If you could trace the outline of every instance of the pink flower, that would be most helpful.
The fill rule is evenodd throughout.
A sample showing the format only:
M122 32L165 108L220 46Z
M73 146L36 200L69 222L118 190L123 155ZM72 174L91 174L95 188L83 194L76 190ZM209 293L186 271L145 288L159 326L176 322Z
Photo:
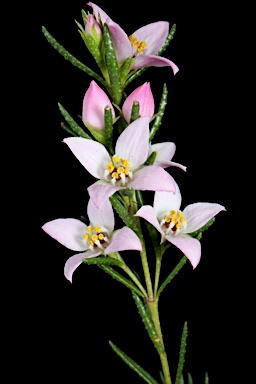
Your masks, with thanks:
M96 19L92 16L94 15L89 14L86 21L85 29L85 33L88 34L92 35L94 39L98 42L100 42L102 38L102 31L100 25Z
M139 239L135 233L128 227L123 227L122 229L114 231L114 223L115 225L114 215L111 203L107 199L101 211L95 206L91 199L88 202L87 212L90 222L89 226L79 220L70 218L53 220L43 225L42 229L49 235L67 248L72 250L81 252L70 257L67 261L64 268L64 274L66 278L72 282L72 275L76 268L82 263L84 259L96 257L102 254L107 255L116 252L127 250L136 250L141 251L142 247Z
M84 97L83 102L82 118L84 123L89 129L91 128L99 130L104 130L104 111L107 106L111 107L113 119L115 118L115 112L110 100L106 93L100 88L94 80L92 80L89 87L86 92Z
M136 101L140 104L139 115L141 117L148 116L151 118L154 114L154 100L152 92L150 87L150 83L146 82L141 86L135 89L125 100L122 107L123 116L128 123L130 122L131 114L134 101Z
M88 5L92 7L94 15L99 22L105 23L108 25L111 35L118 63L122 65L125 60L130 57L135 59L134 60L131 66L131 70L135 70L140 68L153 66L157 67L170 66L175 74L177 73L179 69L172 61L157 55L164 44L169 32L169 22L161 21L149 24L137 30L128 37L124 30L116 23L99 7L96 4L89 2Z
M174 180L163 168L156 166L142 166L148 157L149 125L149 117L141 117L136 120L125 129L118 138L115 147L115 155L111 157L105 147L101 144L95 141L78 137L72 137L64 139L63 142L67 144L73 153L85 168L90 173L99 180L88 188L89 194L95 205L101 209L108 198L117 191L132 188L136 190L167 191L171 191L175 193L175 184Z
M184 166L178 163L174 162L171 161L174 155L176 150L176 146L175 143L171 142L161 142L163 143L152 144L154 145L149 144L149 155L153 152L157 152L156 158L154 162L154 165L166 168L170 166L175 166L180 168L184 171L186 171L186 166Z
M155 192L153 207L147 205L140 208L135 215L143 218L153 225L158 230L162 236L161 243L166 240L173 244L185 254L194 268L198 265L201 257L201 243L195 238L189 236L189 234L203 227L207 222L221 211L226 211L225 207L221 205L212 203L196 203L188 205L183 211L180 210L181 200L181 195L177 184L176 187L176 193L160 192Z

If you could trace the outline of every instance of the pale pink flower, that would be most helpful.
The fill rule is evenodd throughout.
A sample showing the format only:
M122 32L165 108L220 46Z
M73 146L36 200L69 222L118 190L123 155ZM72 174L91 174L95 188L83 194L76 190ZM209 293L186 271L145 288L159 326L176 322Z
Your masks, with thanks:
M147 82L135 89L125 100L122 107L123 116L128 124L130 121L133 104L135 101L138 102L140 107L139 111L139 115L140 117L149 116L151 119L154 114L154 107L155 109L153 95L150 86L150 84L151 83Z
M92 16L94 15L89 14L87 17L85 28L85 33L88 34L92 35L94 38L94 32L95 31L97 38L98 41L100 41L102 37L102 31L100 25L97 20ZM94 30L92 29L94 28Z
M161 142L163 143L150 144L149 147L149 156L152 152L156 152L156 157L154 163L154 165L166 168L170 166L180 167L183 171L186 171L186 166L184 166L178 163L171 161L174 155L176 150L176 146L175 143L171 142Z

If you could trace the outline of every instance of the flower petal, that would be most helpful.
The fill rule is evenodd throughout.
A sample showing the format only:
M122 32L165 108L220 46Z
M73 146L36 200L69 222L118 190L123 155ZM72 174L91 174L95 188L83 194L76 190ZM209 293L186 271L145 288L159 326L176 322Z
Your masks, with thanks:
M97 251L91 250L93 251L88 251L84 253L77 254L69 258L66 262L64 268L64 274L67 279L72 283L72 277L73 273L76 269L83 261L83 259L95 257L101 254L102 253Z
M155 22L142 27L134 32L132 35L135 35L137 40L140 42L145 41L147 45L146 48L146 54L149 55L153 55L157 54L164 44L169 32L169 23L164 21L158 21L160 22Z
M76 251L85 251L88 247L83 240L83 235L85 232L87 227L84 223L79 220L71 218L64 219L58 219L48 222L42 226L42 229L49 235L67 248Z
M128 123L130 122L131 112L132 112L133 102L136 101L139 103L140 107L139 113L140 117L149 116L150 118L153 116L154 112L154 100L152 92L150 87L150 83L146 82L141 86L135 89L125 100L122 107L122 111L125 119Z
M129 187L130 187L136 190L140 190L145 191L145 190L156 191L171 191L175 192L176 188L175 187L175 182L171 175L168 174L163 168L155 166L146 166L134 173L132 180L129 183Z
M105 250L105 253L108 254L115 252L117 252L127 250L136 250L140 251L142 250L142 246L140 241L138 237L131 229L127 227L123 227L122 229L115 231L108 246Z
M186 217L187 223L186 233L190 233L195 231L199 229L207 223L207 222L221 211L226 211L225 207L221 205L214 203L195 203L187 206L183 211L184 216Z
M174 162L171 161L175 153L176 147L175 143L171 142L162 142L164 143L159 143L151 145L150 150L150 155L153 151L157 151L157 155L155 160L154 165L164 168L171 166L175 166L180 168L185 171L186 171L186 167L178 163Z
M160 56L150 55L151 56L145 55L137 55L135 60L131 67L132 70L141 68L142 67L152 67L150 66L156 67L160 67L169 66L172 68L174 75L179 71L179 68L171 61L167 59Z
M110 162L110 158L109 154L106 149L103 145L93 140L77 137L71 137L63 140L63 142L67 144L75 156L80 162L87 170L90 174L99 179L104 179L104 172L108 163Z
M121 158L126 159L130 162L132 170L136 169L145 162L148 156L149 125L150 117L142 117L137 119L129 125L127 127L121 134L118 138L116 144L115 150L115 154Z
M161 228L157 219L155 210L151 206L147 205L146 205L144 206L143 206L138 210L134 216L138 216L143 218L150 223L162 234L164 234L164 233Z
M111 20L107 14L98 6L95 4L91 2L90 2L86 4L92 7L95 18L99 21L101 20L103 24L109 19L110 20ZM99 17L100 14L100 19Z
M174 210L178 210L180 209L181 201L181 194L178 186L176 183L176 193L174 194L171 192L165 192L157 191L154 196L154 201L153 206L157 216L158 220L162 220L167 211Z
M196 239L189 236L185 236L185 235L181 236L177 235L178 236L172 236L166 235L166 239L182 251L186 256L189 260L193 267L193 269L197 266L200 260L201 256L201 246L200 242Z
M89 87L86 92L83 101L83 110L82 114L83 122L88 123L95 129L103 130L105 128L104 117L104 111L106 106L109 106L111 109L113 118L115 118L115 112L110 100L106 93L100 88L94 80L92 80Z
M106 200L118 190L123 189L122 187L113 186L112 184L102 181L98 181L87 188L89 195L94 203L98 209L102 210Z
M110 235L113 232L114 228L114 224L115 222L113 209L109 199L106 199L103 206L102 210L101 210L93 203L92 199L89 199L87 210L87 212L90 222L93 226L97 226L99 225L105 227L108 231Z
M116 23L112 21L107 22L112 39L113 44L117 61L118 61L119 65L123 64L123 63L128 57L132 57L132 47L129 39L127 35L123 29Z

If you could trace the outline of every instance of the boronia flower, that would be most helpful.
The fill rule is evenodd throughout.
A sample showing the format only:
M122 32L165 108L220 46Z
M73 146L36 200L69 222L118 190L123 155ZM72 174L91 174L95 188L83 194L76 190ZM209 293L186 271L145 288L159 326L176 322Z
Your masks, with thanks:
M136 100L138 102L140 107L139 111L139 115L140 117L149 116L151 119L154 114L154 107L155 109L153 95L150 86L150 84L151 83L147 82L135 89L125 100L122 107L122 112L125 119L128 124L130 121L133 104Z
M111 158L105 147L101 144L95 141L78 137L72 137L64 139L63 142L67 144L75 156L86 169L90 173L99 180L88 188L89 195L97 207L101 209L108 198L117 191L131 188L135 190L166 191L171 191L175 193L175 183L173 178L162 168L158 166L143 166L148 157L149 125L149 117L142 117L137 119L126 128L117 139L115 149L115 153Z
M104 111L107 106L111 107L113 119L115 118L115 111L109 98L105 92L100 88L94 80L92 80L89 87L86 92L84 96L83 102L82 117L84 123L89 130L91 128L99 130L104 130Z
M150 144L149 147L149 156L152 152L156 152L156 159L155 157L154 165L166 168L170 166L175 166L182 169L184 171L186 171L187 167L175 162L171 161L174 155L176 150L176 146L175 143L171 142L161 142L163 143Z
M102 9L90 1L88 5L92 7L95 18L99 22L105 23L108 25L111 35L118 63L122 65L127 58L134 58L133 62L130 69L135 70L140 68L153 66L157 67L170 66L175 74L180 70L172 61L157 55L164 44L169 32L169 22L161 21L149 24L137 30L128 37L124 30L107 15Z
M102 39L102 31L100 25L97 20L92 16L94 15L89 14L87 17L85 28L85 33L91 35L96 43L99 45Z
M142 247L139 239L135 233L129 228L125 226L121 229L114 231L115 220L112 205L107 199L101 211L94 204L90 198L87 207L87 212L90 223L88 226L80 220L70 218L53 220L43 225L42 229L49 235L67 248L72 250L81 252L70 257L67 261L64 268L64 276L72 283L72 276L77 267L82 263L84 259L96 257L100 255L107 255L116 252L127 250L134 250L141 251Z
M147 205L140 208L134 216L138 216L143 218L153 225L161 234L161 243L167 240L181 250L187 257L194 268L198 265L201 257L201 244L197 239L190 236L189 234L201 228L211 219L221 211L226 211L224 206L214 203L196 203L188 205L183 211L180 210L181 202L181 194L178 186L176 183L176 193L160 192L155 192L153 207Z

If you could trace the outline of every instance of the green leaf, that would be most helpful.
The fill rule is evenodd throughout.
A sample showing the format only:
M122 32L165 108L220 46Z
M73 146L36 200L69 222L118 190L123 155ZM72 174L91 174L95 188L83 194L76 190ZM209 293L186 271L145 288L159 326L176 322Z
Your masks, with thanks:
M193 384L193 380L191 375L192 374L188 373L188 384Z
M137 203L139 208L143 206L144 202L143 203L143 198L142 194L140 190L136 190L135 192L136 198Z
M185 322L183 329L181 340L179 356L179 360L178 365L175 382L175 384L180 384L181 379L182 375L183 368L185 360L186 344L187 337L188 331L187 326L187 322Z
M131 123L137 119L139 118L140 106L139 102L135 101L134 100L131 113L130 122L128 123Z
M133 297L137 308L140 315L147 331L150 338L158 352L159 353L160 353L164 352L164 348L160 340L156 331L152 320L149 312L144 304L140 298L133 292L132 293Z
M120 75L122 84L124 84L127 78L129 71L130 73L130 68L134 59L130 57L128 57L121 66L120 69Z
M179 271L187 261L187 257L185 256L183 256L179 263L176 266L173 270L164 281L158 290L157 295L157 297L159 297L161 293L168 283L170 283L172 279L176 276Z
M205 374L205 384L209 384L209 379L207 371Z
M88 16L86 12L82 9L81 11L82 17L84 24L85 27L86 25Z
M112 268L111 267L104 264L96 264L107 273L114 279L121 283L130 289L134 292L136 292L139 296L144 297L141 291L129 280L123 277L122 275ZM112 259L110 260L114 260L116 259ZM117 259L116 261L118 261Z
M156 380L155 381L149 373L148 373L140 366L133 360L129 357L120 349L113 343L110 340L109 343L114 352L133 370L145 381L149 384L158 384Z
M103 86L107 87L107 85L103 78L93 71L88 67L81 62L68 52L63 46L59 44L56 40L47 30L43 25L42 30L42 31L44 35L48 41L65 59L69 61L75 66L85 72L92 77L102 84Z
M85 133L83 129L79 126L65 109L59 102L58 105L60 111L62 115L70 126L70 127L73 132L75 136L83 137L84 138L91 139L91 137Z
M116 193L109 198L109 199L112 205L120 217L128 227L132 229L137 235L140 239L142 238L142 234L140 229L134 218L125 208L116 196Z
M120 72L118 64L116 57L114 48L111 36L107 24L105 23L103 28L103 32L105 48L105 55L106 63L109 75L111 90L111 95L115 104L119 105L122 99L122 94L123 90L121 81Z
M137 70L133 73L130 75L125 84L125 87L134 80L138 77L145 71L147 71L145 70L149 68L147 67L143 67Z
M144 165L148 166L149 165L153 165L157 155L157 152L155 151L153 151L144 164Z
M214 217L208 221L203 227L198 230L194 232L189 234L190 236L195 237L196 237L206 230L214 223L215 219L215 217Z
M96 140L97 141L102 144L105 145L105 135L104 130L101 130L93 128L91 125L85 122L84 124L91 134Z
M182 374L180 381L180 384L184 384L184 379Z
M166 384L163 373L164 372L160 371L160 376L162 383L162 384Z
M78 136L70 127L70 126L63 122L61 122L61 127L66 131L73 136L78 137Z
M111 106L107 106L104 111L104 123L105 129L104 128L105 139L105 145L111 154L113 154L112 140L113 134L113 122L112 111L110 107Z
M171 41L174 37L174 35L176 31L176 24L173 24L172 28L171 28L163 46L157 54L159 56L164 52L170 43Z
M125 264L121 262L122 261L113 258L102 256L104 257L98 257L85 259L82 261L86 264L91 265L96 265L100 266L105 265L115 265L121 267Z
M150 131L149 142L151 142L160 126L162 122L162 119L164 114L165 108L167 104L167 96L168 92L166 84L164 84L161 98L157 115L155 119L152 127Z

